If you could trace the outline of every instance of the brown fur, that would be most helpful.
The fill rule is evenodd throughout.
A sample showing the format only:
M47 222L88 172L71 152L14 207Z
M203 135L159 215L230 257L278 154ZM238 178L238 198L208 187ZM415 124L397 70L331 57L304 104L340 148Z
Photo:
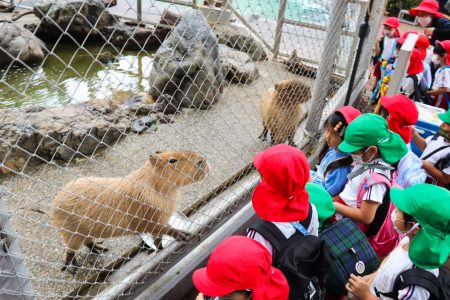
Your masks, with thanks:
M310 88L301 81L295 80L285 80L276 84L274 89L268 90L262 97L260 104L263 125L264 129L260 136L264 140L266 140L269 130L272 138L272 143L277 144L283 143L287 140L292 146L294 143L293 139L297 128L301 120L301 104L307 101L311 98Z
M67 184L57 195L53 201L53 223L60 231L61 236L68 249L68 256L74 257L74 254L83 244L95 248L94 238L107 238L140 233L152 234L160 241L161 235L168 234L179 240L186 238L182 232L167 225L169 219L176 207L176 202L178 195L178 188L203 179L210 170L205 158L194 152L181 151L179 152L163 152L150 156L149 161L141 168L124 177L112 178L104 178L90 177L80 178ZM66 262L66 266L71 264L70 260Z

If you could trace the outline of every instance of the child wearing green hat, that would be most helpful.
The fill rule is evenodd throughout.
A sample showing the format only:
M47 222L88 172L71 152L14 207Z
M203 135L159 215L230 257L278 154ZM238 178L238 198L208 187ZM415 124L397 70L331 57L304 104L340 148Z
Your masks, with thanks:
M437 135L428 137L425 139L420 136L414 129L412 133L412 140L421 151L423 151L421 158L423 163L422 168L428 173L429 177L428 183L436 184L447 187L450 185L450 108L447 112L438 115L439 119L443 122L440 127Z
M443 188L428 184L419 184L403 190L394 188L390 192L391 198L397 209L392 212L391 218L395 228L405 236L399 244L383 262L377 272L365 277L356 276L352 274L346 287L349 292L363 300L380 299L430 299L430 292L419 284L404 286L400 290L394 291L394 282L404 271L416 268L425 270L437 277L439 273L439 269L445 262L450 252L450 201L450 192Z
M384 223L387 216L381 214L375 219L379 207L385 207L388 203L382 206L384 197L388 191L394 169L392 165L397 162L406 154L408 150L402 138L397 134L389 130L387 122L381 116L372 113L359 116L348 126L344 136L344 141L337 147L341 152L350 153L356 165L349 175L346 186L339 196L334 198L336 210L336 219L343 217L353 219L368 237L378 256L384 258L396 245L399 240L391 226L389 233L382 234L384 240L373 240L382 229L376 226L371 227L372 221L378 221L373 224ZM374 182L373 177L387 179L382 182ZM373 183L368 185L368 181ZM384 244L378 247L380 243Z

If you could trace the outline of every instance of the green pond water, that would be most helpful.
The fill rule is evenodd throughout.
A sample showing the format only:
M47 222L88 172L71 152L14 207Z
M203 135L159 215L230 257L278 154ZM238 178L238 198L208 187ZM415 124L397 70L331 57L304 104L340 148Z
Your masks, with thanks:
M21 66L0 69L0 108L21 107L32 105L41 105L50 106L84 101L95 98L108 98L117 91L139 92L149 90L148 78L152 65L152 57L155 51L123 51L91 44L79 49L75 44L60 43L53 49L52 45L47 45L51 50L42 64L28 68ZM329 18L327 4L330 0L317 1L313 0L287 0L286 18L323 25L327 23ZM242 15L273 19L277 18L280 0L233 0L233 5ZM167 4L157 3L162 7Z
M19 107L34 105L43 105L48 106L78 102L96 98L100 99L107 98L119 91L131 91L136 92L145 91L149 89L148 78L152 65L152 57L155 51L123 51L94 45L89 45L79 48L73 44L61 43L48 54L44 62L38 66L33 66L29 68L15 66L7 69L0 69L0 108Z

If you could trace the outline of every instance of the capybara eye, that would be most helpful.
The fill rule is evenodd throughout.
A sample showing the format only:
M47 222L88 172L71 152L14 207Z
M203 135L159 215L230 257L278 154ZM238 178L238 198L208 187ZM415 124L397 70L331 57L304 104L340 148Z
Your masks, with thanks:
M175 159L171 158L173 159L169 159L169 163L172 164L176 163L176 162L179 160Z

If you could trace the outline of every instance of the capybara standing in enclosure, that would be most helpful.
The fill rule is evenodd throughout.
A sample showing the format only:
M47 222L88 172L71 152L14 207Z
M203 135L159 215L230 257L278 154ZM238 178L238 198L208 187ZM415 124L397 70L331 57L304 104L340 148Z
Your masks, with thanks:
M263 141L267 139L267 134L270 133L272 144L279 144L283 143L287 140L290 145L294 145L294 136L297 128L301 120L301 104L307 101L311 98L310 88L304 82L297 80L285 80L275 84L275 87L263 94L260 104L263 124L263 130L260 136L259 136Z
M179 152L165 152L152 155L143 167L124 177L108 178L86 177L70 182L57 194L52 204L53 209L52 214L53 223L60 231L61 236L68 249L65 264L62 270L78 266L74 254L83 244L96 253L107 250L94 243L96 238L107 238L142 233L154 235L157 247L161 250L161 239L163 235L169 235L178 240L186 240L190 234L174 228L167 224L176 207L179 187L202 180L210 170L205 158L194 152L181 151Z

